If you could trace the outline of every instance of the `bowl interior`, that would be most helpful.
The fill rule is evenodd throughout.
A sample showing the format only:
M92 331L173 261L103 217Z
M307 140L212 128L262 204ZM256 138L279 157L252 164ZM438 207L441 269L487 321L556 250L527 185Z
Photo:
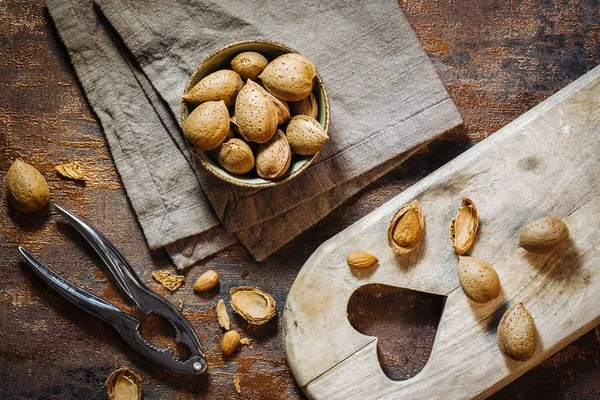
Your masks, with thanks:
M230 69L230 61L238 54L245 51L254 51L260 53L270 61L281 55L296 51L281 44L264 41L249 41L231 44L212 54L195 70L185 88L186 93L205 76L220 69ZM259 177L254 170L244 175L233 175L219 165L212 151L200 151L194 150L202 165L219 178L236 185L248 187L268 187L283 183L298 175L307 168L317 155L307 156L293 155L290 167L282 179L274 180L267 180ZM317 73L313 90L319 109L319 114L317 119L327 133L328 125L329 106L326 93L320 76ZM182 102L181 110L182 124L196 106Z

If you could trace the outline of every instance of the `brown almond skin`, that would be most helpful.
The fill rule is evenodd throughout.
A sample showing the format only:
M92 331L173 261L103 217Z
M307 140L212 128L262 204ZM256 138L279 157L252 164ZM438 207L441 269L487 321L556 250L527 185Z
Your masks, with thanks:
M499 323L497 333L497 340L499 349L504 356L515 361L525 361L532 357L535 352L537 344L537 332L533 318L522 303L517 303L508 309L502 317Z
M311 117L304 115L299 115L293 117L288 124L286 131L286 136L293 152L300 155L313 155L319 152L328 140L328 135L318 121Z
M353 252L347 255L347 262L350 267L355 268L369 268L378 263L378 259L370 254L362 252Z
M268 64L268 60L260 53L248 51L250 52L242 52L232 59L231 64L232 69L240 75L244 79L256 80Z
M238 345L240 341L240 336L238 332L234 330L229 330L224 334L222 339L221 344L222 353L226 356L230 356L234 352Z
M299 101L309 96L312 91L316 70L312 62L305 57L297 53L289 53L278 57L269 63L259 77L268 91L276 97L282 100L289 101Z
M496 298L499 294L501 289L499 277L496 272L489 264L482 260L473 257L459 256L458 274L461 287L467 296L472 300L478 303L485 303Z
M224 101L227 107L231 106L235 103L236 97L243 85L243 81L237 72L229 70L219 70L206 76L195 85L186 93L181 98L186 102L192 104L200 104L207 101Z
M25 213L29 213L37 211L44 207L48 203L50 196L49 188L45 179L41 173L32 166L18 159L16 159L7 172L6 179L6 187L9 200L14 207L18 210Z
M199 277L196 281L193 287L193 291L207 291L213 289L217 285L219 280L218 275L214 270L208 270Z
M420 242L424 231L424 219L422 210L417 200L403 206L395 213L390 223L388 230L388 243L394 252L399 255L406 254L414 250Z
M273 102L264 94L264 89L250 79L246 84L239 93L235 106L235 119L238 131L243 138L247 141L260 143L264 143L273 137L277 129L277 124L278 120L277 109Z
M530 252L539 254L552 253L564 245L569 237L569 230L567 226L564 222L556 218L549 217L542 218L527 224L521 231L518 245Z
M184 135L198 151L205 151L217 148L225 139L229 133L230 129L230 119L228 110L224 101L208 101L195 108L189 115L183 124Z

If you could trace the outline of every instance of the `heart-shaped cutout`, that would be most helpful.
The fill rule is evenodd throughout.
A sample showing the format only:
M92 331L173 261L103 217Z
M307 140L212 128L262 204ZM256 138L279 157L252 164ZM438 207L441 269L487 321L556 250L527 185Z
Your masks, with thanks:
M380 284L370 284L358 288L350 298L347 309L348 319L353 328L365 335L378 337L378 359L383 371L388 378L396 381L409 379L419 373L426 364L430 356L444 305L445 297L427 293Z

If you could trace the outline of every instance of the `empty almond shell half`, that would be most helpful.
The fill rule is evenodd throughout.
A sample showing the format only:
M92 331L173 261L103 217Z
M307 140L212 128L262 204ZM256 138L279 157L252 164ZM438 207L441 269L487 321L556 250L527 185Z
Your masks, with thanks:
M105 386L109 400L140 400L142 397L142 390L141 377L134 371L128 368L119 368L111 373L108 377L105 383Z
M467 198L463 198L462 203L457 216L450 221L449 229L453 248L456 254L461 255L465 254L473 244L477 230L479 221L477 211L473 201Z
M226 330L230 330L230 321L229 316L227 312L226 306L223 300L219 298L219 300L216 307L216 311L218 322L221 327Z
M235 287L230 289L230 294L231 298L230 303L234 311L252 325L262 325L266 323L276 315L276 305L274 299L269 294L250 286Z
M388 242L393 251L398 254L405 254L410 252L416 248L422 237L424 230L424 220L422 210L417 200L405 205L398 210L393 217L388 230Z

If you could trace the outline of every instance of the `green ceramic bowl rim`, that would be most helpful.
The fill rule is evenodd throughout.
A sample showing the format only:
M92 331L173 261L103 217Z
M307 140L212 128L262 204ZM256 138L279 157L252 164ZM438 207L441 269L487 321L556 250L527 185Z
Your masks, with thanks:
M298 169L287 176L283 179L256 183L249 183L235 180L221 173L199 156L199 151L189 144L192 151L203 167L213 175L222 180L237 186L252 188L266 188L282 184L292 179L300 174L310 166L319 153L317 153L307 160ZM210 62L224 52L232 48L244 45L255 44L262 44L269 45L289 53L300 53L293 49L287 46L277 42L266 40L247 40L245 41L240 41L229 44L219 49L208 56L201 62L191 75L183 94L187 93L191 89L192 85L200 71ZM323 127L326 133L328 132L330 113L330 109L329 98L325 86L318 71L316 75L317 84L321 92L325 106L325 122ZM186 117L186 104L183 100L181 103L181 121L182 127Z

